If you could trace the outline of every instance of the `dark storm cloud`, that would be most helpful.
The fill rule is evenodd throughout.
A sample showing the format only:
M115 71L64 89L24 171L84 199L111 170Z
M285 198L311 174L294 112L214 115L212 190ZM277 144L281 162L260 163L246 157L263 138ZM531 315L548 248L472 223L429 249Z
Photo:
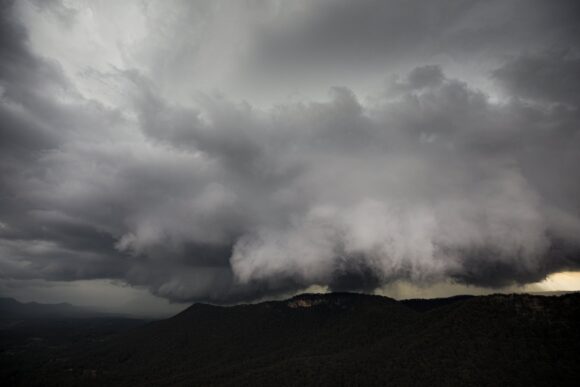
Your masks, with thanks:
M535 282L554 272L580 268L580 187L577 168L580 163L578 46L574 39L576 3L467 2L307 2L296 8L274 3L263 4L271 16L244 32L250 42L241 57L222 56L220 30L244 24L243 15L257 7L253 2L243 9L174 3L185 11L162 14L161 3L147 3L145 22L134 21L132 8L126 15L126 30L152 28L140 41L137 31L118 44L107 43L110 24L101 31L89 23L90 35L66 40L83 16L93 23L106 9L69 9L65 5L3 2L0 35L0 150L0 279L67 280L109 278L148 288L153 293L172 300L205 300L235 302L322 285L335 290L372 289L399 279L421 284L447 280L491 287ZM195 92L195 77L211 71L182 52L198 34L212 38L198 43L194 52L238 59L231 73L251 83L262 70L264 78L290 70L297 84L348 67L353 79L365 76L365 69L398 61L404 68L397 76L386 74L377 80L383 91L365 98L346 86L333 86L325 99L311 98L264 107L220 94ZM467 80L457 79L431 58L441 54L467 59ZM200 11L209 21L198 29L178 17ZM470 83L469 77L482 74L498 88L498 94ZM485 71L472 64L484 55L499 64ZM79 53L91 43L100 54L87 60ZM64 39L56 45L43 38L52 32ZM54 31L40 22L53 17ZM256 65L256 73L248 74L248 63ZM174 32L184 30L184 44ZM121 46L118 57L108 49ZM168 35L176 45L165 44Z
M289 3L281 6L288 16L262 23L248 59L247 72L257 71L257 79L265 77L268 81L278 83L281 79L304 85L318 78L334 81L344 79L355 80L365 76L364 72L390 71L407 71L411 62L415 65L437 61L465 61L476 67L479 63L497 59L497 55L507 55L524 50L535 50L539 47L578 47L580 6L574 1L547 2L543 1L478 1L446 0L425 2L421 1L331 0L326 1Z
M569 104L572 109L576 109L580 101L579 87L580 83L580 59L579 52L574 50L551 50L533 54L524 54L514 59L504 66L494 71L493 75L506 89L510 93L516 96L541 102Z

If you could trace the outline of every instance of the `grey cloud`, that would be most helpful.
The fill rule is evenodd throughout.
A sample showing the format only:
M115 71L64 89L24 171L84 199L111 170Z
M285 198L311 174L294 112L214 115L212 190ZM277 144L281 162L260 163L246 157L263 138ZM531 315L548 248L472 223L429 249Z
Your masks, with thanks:
M262 23L251 46L251 54L246 56L248 73L258 72L255 79L265 79L277 85L307 87L309 83L339 82L343 78L355 84L379 73L404 72L410 62L418 65L441 61L472 67L495 65L506 55L522 50L535 50L545 47L578 47L578 18L580 10L576 1L563 1L549 4L541 1L435 1L426 3L422 1L384 1L366 0L354 2L338 0L339 1L301 2L281 5L285 12L278 12L281 16L269 19Z
M519 56L492 73L494 77L512 95L542 102L563 103L577 109L580 99L578 88L580 81L580 52L573 50L554 50L535 54L526 54Z
M530 283L561 270L580 268L580 185L576 176L579 163L578 100L572 89L578 82L575 50L552 52L541 49L531 54L519 51L490 74L502 89L502 99L448 74L443 66L402 58L408 69L387 83L380 95L363 96L342 85L331 88L326 99L307 99L262 107L218 93L171 94L159 73L160 57L137 68L92 69L96 77L116 87L118 106L84 90L65 64L36 54L12 4L4 1L2 10L0 135L2 140L0 226L0 279L72 280L97 278L121 280L175 301L202 300L233 302L286 293L318 285L337 290L372 289L401 279L423 285L447 280L488 287ZM488 25L485 18L505 9L521 9L521 3L441 2L441 10L411 2L346 4L334 3L307 4L302 19L289 18L289 30L279 27L270 45L258 38L249 52L258 56L291 46L288 56L268 58L295 69L321 56L341 58L360 41L363 62L372 63L372 50L380 43L394 52L426 50L433 37L452 36L436 49L470 55L456 40L463 30ZM563 8L573 5L561 2L545 17L530 9L517 27L501 25L501 32L528 25L538 16L549 32L571 46L570 23L553 24L551 20L568 21ZM498 55L523 43L510 37L511 43L493 42ZM403 34L418 17L414 32ZM371 20L366 29L357 24L341 25ZM188 75L175 65L184 83ZM316 66L304 78L320 74ZM81 17L71 10L66 18ZM317 53L323 45L331 52Z
M408 80L408 87L411 89L420 89L422 88L436 86L442 83L444 79L443 73L440 67L435 65L428 65L430 66L419 67L414 69L409 73Z

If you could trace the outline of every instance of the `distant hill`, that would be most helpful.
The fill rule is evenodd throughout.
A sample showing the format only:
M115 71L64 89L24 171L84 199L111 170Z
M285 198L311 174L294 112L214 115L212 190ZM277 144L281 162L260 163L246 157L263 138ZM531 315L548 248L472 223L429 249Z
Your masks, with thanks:
M53 359L69 356L74 353L80 348L90 348L141 325L146 324L145 320L100 313L66 303L52 304L44 304L32 302L22 303L10 298L0 298L0 386L13 386L35 384L36 373L41 366L49 364Z
M85 308L78 307L67 303L49 304L45 304L33 302L23 303L11 298L0 298L0 320L35 319L45 319L96 316L101 314Z
M494 386L577 385L580 372L580 294L570 294L554 297L523 295L499 295L472 297L453 297L448 299L396 301L385 297L345 293L299 295L288 300L227 307L196 304L172 318L147 324L95 344L79 346L48 360L39 361L26 372L13 372L3 377L10 385L25 385L206 386L460 386L473 385Z

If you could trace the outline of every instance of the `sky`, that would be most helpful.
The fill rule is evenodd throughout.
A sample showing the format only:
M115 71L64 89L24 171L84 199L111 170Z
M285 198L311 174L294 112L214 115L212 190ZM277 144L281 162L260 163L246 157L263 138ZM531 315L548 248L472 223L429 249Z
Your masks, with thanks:
M65 301L139 312L167 313L191 302L234 303L276 298L311 290L372 292L399 297L424 297L489 291L580 290L580 15L579 1L490 0L382 1L171 1L136 0L120 1L0 0L0 293L24 300Z

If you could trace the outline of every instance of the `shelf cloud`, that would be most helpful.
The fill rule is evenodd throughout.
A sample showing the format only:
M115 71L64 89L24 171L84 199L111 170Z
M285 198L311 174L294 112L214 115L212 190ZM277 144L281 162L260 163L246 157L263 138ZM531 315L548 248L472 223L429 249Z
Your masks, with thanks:
M492 288L538 282L551 273L580 269L580 55L577 2L471 1L413 1L227 2L149 1L119 2L0 1L0 280L74 281L88 279L111 279L149 289L153 294L175 301L238 302L319 286L337 290L372 290L398 280L424 285L445 281Z

